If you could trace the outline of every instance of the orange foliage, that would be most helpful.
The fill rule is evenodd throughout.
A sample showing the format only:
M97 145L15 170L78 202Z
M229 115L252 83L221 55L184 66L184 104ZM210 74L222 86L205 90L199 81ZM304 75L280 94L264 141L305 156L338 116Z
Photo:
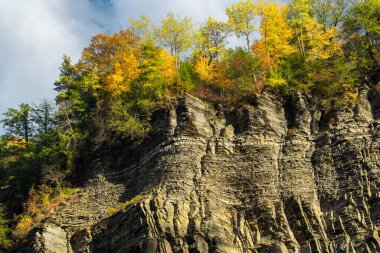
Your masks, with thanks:
M99 34L93 37L90 44L82 53L82 57L76 67L79 71L87 73L95 72L99 79L98 83L91 84L93 89L100 89L111 95L111 97L118 96L122 93L130 91L130 85L140 74L140 70L138 69L139 59L139 50L138 39L131 31L127 30L113 35L107 35Z

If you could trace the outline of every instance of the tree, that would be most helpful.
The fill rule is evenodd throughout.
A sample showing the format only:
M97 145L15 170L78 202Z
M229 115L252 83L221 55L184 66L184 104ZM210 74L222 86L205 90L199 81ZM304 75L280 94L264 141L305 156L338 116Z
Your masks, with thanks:
M35 106L33 111L32 118L34 124L36 128L36 131L38 134L45 135L53 131L56 125L56 121L54 117L56 112L55 109L55 105L51 102L46 99L44 99L39 105Z
M31 119L31 114L33 109L29 104L22 103L19 107L19 109L15 108L9 108L4 114L5 118L1 120L6 130L9 135L14 137L17 139L24 139L27 144L33 133L33 125Z
M258 69L257 62L250 52L245 51L240 48L234 50L232 49L226 51L223 58L219 61L209 62L209 59L205 56L201 54L197 55L195 66L195 70L199 78L205 86L210 88L214 91L219 92L221 97L225 97L229 95L233 97L253 91L255 80L255 75Z
M357 72L370 82L375 83L380 82L380 2L377 0L367 0L359 2L353 2L353 5L348 12L347 18L345 19L343 27L344 33L344 37L346 41L345 46L345 51L349 58L356 66Z
M289 7L288 17L290 26L293 28L296 40L297 47L301 56L305 58L306 62L318 60L318 59L325 60L331 57L335 54L341 52L341 41L337 40L337 31L336 26L325 30L322 24L319 24L316 19L312 17L312 7L310 4L309 0L291 0Z
M210 62L208 58L204 55L200 53L196 56L196 62L194 67L196 72L199 76L199 77L204 83L208 84L213 82L216 78L216 67L214 62Z
M232 29L238 37L245 37L248 52L250 49L250 39L253 33L257 28L255 24L256 12L255 4L250 0L242 1L240 0L238 3L234 4L229 8L225 9L229 19L228 23L232 28Z
M289 6L289 10L288 14L289 22L295 33L297 47L300 53L304 58L306 55L306 51L305 38L306 34L305 27L307 23L311 21L311 6L308 0L291 0Z
M180 54L188 49L193 45L194 31L193 26L192 19L188 17L182 19L172 13L168 13L166 19L161 19L161 27L156 29L156 35L160 43L165 47L169 48L171 54L175 57L176 75L178 78L178 72L180 65Z
M150 17L145 16L141 16L139 20L132 18L129 19L129 27L128 27L133 33L135 35L139 38L139 42L142 44L149 43L149 42L154 43L155 39L154 34L155 26Z
M208 57L209 61L217 60L221 53L224 49L229 32L227 24L223 22L215 20L210 16L205 23L201 25L200 29L198 33L198 46L201 52Z
M82 77L81 84L82 88L92 93L97 97L98 107L107 107L108 101L114 97L130 90L130 85L140 74L138 69L139 55L139 41L137 36L130 30L126 30L112 35L106 35L100 34L93 37L89 46L83 50L82 57L76 67Z
M85 92L94 87L98 84L97 80L97 76L93 75L93 71L88 72L84 75L79 72L75 66L71 64L71 59L65 55L63 57L63 62L60 67L60 74L59 79L54 82L55 89L58 93L55 100L58 107L58 111L57 116L61 130L66 129L62 132L70 131L72 134L81 121L86 124L88 119L91 118L92 111L95 106L94 96L93 92Z
M346 16L348 8L350 4L350 0L312 0L311 2L313 15L317 19L318 23L322 24L325 31L332 27L336 27L343 21Z
M163 96L168 90L175 81L176 74L175 65L175 61L174 57L169 55L168 51L162 49L150 43L143 46L141 50L141 61L138 67L140 71L140 75L136 81L136 86L133 93L137 94L139 99L143 99L146 98L155 100Z
M256 76L259 70L259 62L257 58L249 52L245 51L241 48L236 48L234 49L229 49L226 53L224 60L226 76L232 81L233 85L232 84L234 95L250 93L256 89Z
M296 48L291 44L291 40L293 37L293 32L286 20L287 12L287 6L280 7L278 3L266 2L258 2L258 14L260 18L260 27L261 39L256 42L253 47L254 52L261 60L264 64L271 67L273 66L277 66L279 60L284 57L296 52Z

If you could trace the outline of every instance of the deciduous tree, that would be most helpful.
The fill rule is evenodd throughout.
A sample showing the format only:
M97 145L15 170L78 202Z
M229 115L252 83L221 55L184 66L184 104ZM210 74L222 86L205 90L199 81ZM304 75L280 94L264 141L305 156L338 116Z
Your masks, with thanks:
M205 23L201 25L199 32L197 37L199 50L208 58L210 62L219 58L221 52L225 49L226 41L229 33L229 29L226 23L216 20L211 17L209 17Z
M261 39L254 44L253 49L255 53L266 66L276 66L280 59L296 52L296 48L291 44L291 40L293 37L293 32L286 20L287 12L287 6L280 7L278 3L266 2L258 2L257 7L260 20L260 27Z
M253 33L258 29L255 23L255 20L257 13L254 2L252 0L248 0L244 1L240 0L238 3L234 4L229 8L225 9L229 19L228 23L237 36L238 37L244 37L246 41L247 49L249 52L251 44L251 37Z
M129 26L128 28L139 38L139 42L142 44L152 42L150 43L154 43L155 39L154 33L155 29L155 26L151 18L147 16L141 16L140 19L136 20L137 19L131 18L129 20Z
M165 19L161 19L161 27L156 29L156 35L161 45L169 49L171 54L175 57L177 76L180 65L180 54L188 49L193 45L194 39L194 31L193 26L192 19L188 17L181 18L178 16L176 16L172 13L168 13Z

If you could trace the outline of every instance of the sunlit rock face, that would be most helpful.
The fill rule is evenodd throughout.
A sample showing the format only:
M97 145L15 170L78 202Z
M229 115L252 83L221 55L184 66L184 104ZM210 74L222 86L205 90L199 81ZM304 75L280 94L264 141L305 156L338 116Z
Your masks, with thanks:
M261 94L254 103L234 109L211 105L189 95L172 103L169 109L158 112L153 119L154 133L133 152L128 149L116 156L92 161L88 166L94 173L72 202L60 207L57 212L45 220L41 228L34 231L16 252L226 252L380 252L378 231L380 224L380 165L379 156L380 126L376 121L380 116L376 96L362 92L357 103L328 116L318 110L310 98L300 94L285 102L272 94ZM133 201L124 209L111 215L109 208L140 195L139 201Z

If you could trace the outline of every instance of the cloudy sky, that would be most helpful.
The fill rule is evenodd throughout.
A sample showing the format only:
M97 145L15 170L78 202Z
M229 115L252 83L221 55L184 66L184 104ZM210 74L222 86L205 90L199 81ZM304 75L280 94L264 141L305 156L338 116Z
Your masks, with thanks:
M203 22L209 15L225 21L225 9L237 0L0 0L0 113L4 112L7 108L16 106L23 102L37 102L44 98L54 98L53 83L59 75L58 68L61 62L63 54L68 54L76 62L80 56L81 50L89 43L91 36L100 33L114 33L125 27L129 18L137 18L143 15L151 16L157 24L170 11L183 16L191 16L195 22Z

